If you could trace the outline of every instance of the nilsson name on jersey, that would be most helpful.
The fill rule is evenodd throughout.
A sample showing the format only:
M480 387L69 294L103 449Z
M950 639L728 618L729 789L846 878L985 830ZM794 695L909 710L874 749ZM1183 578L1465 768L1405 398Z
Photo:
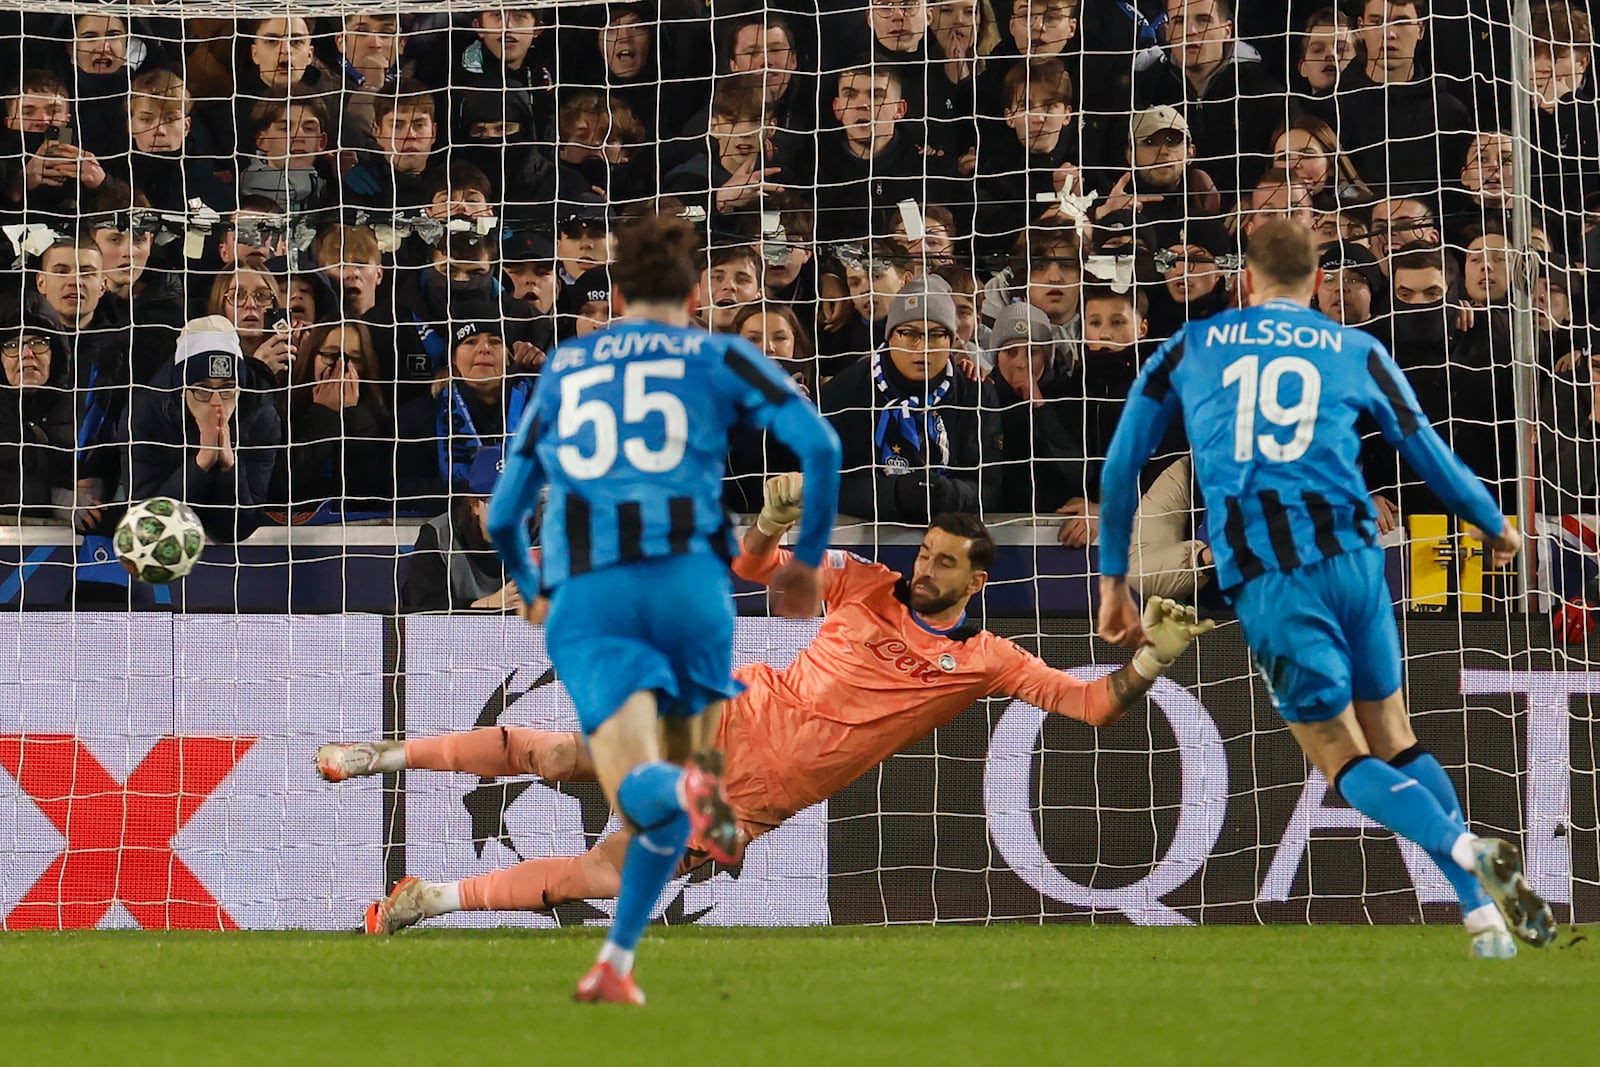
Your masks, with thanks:
M1322 348L1342 352L1343 332L1282 321L1270 318L1264 318L1254 322L1238 322L1221 325L1207 325L1206 345L1268 345L1281 347Z
M699 354L704 336L696 334L669 334L642 332L604 333L597 337L589 350L574 346L559 347L552 358L551 370L560 371L584 365L588 361L601 362L631 358L635 356L659 354L681 356Z

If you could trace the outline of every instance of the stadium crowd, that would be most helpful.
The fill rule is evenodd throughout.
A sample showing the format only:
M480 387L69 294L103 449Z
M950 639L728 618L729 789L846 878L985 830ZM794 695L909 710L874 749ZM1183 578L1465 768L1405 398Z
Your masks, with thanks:
M632 212L683 212L704 227L703 319L710 329L740 333L784 365L840 432L846 458L840 510L862 520L919 524L942 510L1060 515L1060 542L1081 548L1095 541L1099 466L1140 361L1177 330L1236 302L1240 245L1264 218L1293 217L1324 239L1322 310L1388 343L1445 437L1515 512L1522 436L1514 419L1513 285L1536 309L1538 445L1528 455L1549 514L1600 512L1600 380L1590 368L1585 264L1600 258L1600 115L1590 18L1579 2L1534 6L1532 68L1515 83L1508 21L1447 0L1260 3L1237 13L1228 0L775 0L767 5L663 0L446 14L352 6L342 17L231 20L95 13L5 16L12 79L0 101L0 257L14 257L0 292L0 514L105 535L127 501L164 493L195 503L213 540L241 540L262 524L317 517L454 516L429 533L439 551L482 552L483 455L514 431L544 361L564 338L601 329L613 315L608 234ZM1179 438L1149 474L1137 566L1160 592L1192 592L1209 559ZM1409 514L1443 510L1376 440L1366 457L1375 536ZM792 461L756 435L732 443L729 508L758 511L762 477ZM502 607L503 578L487 564L464 600L432 580L428 606ZM1527 241L1513 238L1513 191L1531 204ZM1511 131L1523 106L1532 149L1521 157Z

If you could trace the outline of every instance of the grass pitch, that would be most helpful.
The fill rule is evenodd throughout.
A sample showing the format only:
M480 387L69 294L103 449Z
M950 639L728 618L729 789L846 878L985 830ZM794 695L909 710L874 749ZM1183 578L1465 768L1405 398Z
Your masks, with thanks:
M575 1005L568 998L598 945L601 931L411 931L389 940L354 935L89 933L0 935L0 1064L530 1065L693 1064L974 1064L1397 1065L1596 1062L1593 1011L1600 998L1596 945L1524 953L1505 964L1471 961L1459 929L1332 927L1142 929L1123 927L1012 927L766 931L653 928L642 947L639 977L651 1001L644 1010Z

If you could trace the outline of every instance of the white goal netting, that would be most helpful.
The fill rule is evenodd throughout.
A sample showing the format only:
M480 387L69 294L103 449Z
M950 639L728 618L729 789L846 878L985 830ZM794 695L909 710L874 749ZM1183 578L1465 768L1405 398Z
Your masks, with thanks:
M373 0L200 0L138 5L45 0L0 10L0 648L0 926L348 926L401 872L456 878L536 855L581 852L608 824L598 789L411 774L332 789L309 769L316 743L507 724L573 728L536 637L504 614L509 594L473 508L551 350L611 319L610 233L633 213L682 213L704 234L701 313L708 328L740 333L783 364L840 431L845 464L838 545L904 568L930 514L981 512L1001 542L982 616L1062 669L1098 670L1116 657L1089 635L1101 464L1130 382L1161 340L1236 302L1241 244L1263 219L1292 217L1324 240L1321 310L1388 343L1439 428L1532 537L1520 567L1499 573L1412 472L1375 438L1365 453L1373 534L1386 544L1418 733L1453 774L1474 825L1522 838L1538 888L1579 919L1600 909L1600 823L1587 667L1600 585L1600 383L1591 360L1589 248L1600 262L1600 98L1586 4L1484 0L882 0L407 5ZM1274 716L1234 626L1223 626L1130 721L1100 733L1000 701L976 708L760 844L742 869L698 877L662 902L668 921L807 923L1130 918L1138 922L1445 919L1450 895L1437 873L1328 796ZM1223 611L1179 433L1142 485L1136 584ZM212 543L193 575L168 587L128 581L110 538L128 503L164 494L194 505ZM726 506L747 515L787 453L755 436L731 442ZM786 663L806 633L768 621L758 592L742 590L741 657ZM900 323L905 295L932 291L950 321Z

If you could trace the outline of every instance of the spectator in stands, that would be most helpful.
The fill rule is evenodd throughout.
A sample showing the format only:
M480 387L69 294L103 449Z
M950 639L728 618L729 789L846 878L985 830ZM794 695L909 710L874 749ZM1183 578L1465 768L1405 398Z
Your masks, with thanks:
M1016 66L1062 57L1078 31L1078 0L1014 0L1006 24L1006 40L1001 41L978 78L977 93L978 114L984 118L997 119L1003 116L1009 97L1004 87L1005 80Z
M902 291L913 275L914 266L899 247L888 241L876 241L867 246L862 253L842 261L842 271L853 314L846 329L824 335L823 344L819 345L822 375L826 378L881 346L885 338L886 323L893 297Z
M1281 128L1272 139L1273 164L1286 167L1306 187L1313 198L1329 198L1338 204L1366 202L1372 198L1372 193L1340 146L1333 130L1319 118L1308 114L1299 116L1285 128Z
M1071 184L1071 192L1081 195L1084 191L1078 167L1072 119L1073 82L1061 60L1048 58L1032 64L1014 64L1001 85L1005 96L1004 114L1012 139L985 146L975 187L977 205L972 226L980 252L1004 252L1029 225L1047 214L1053 219L1063 219L1061 204L1048 199Z
M965 266L952 263L935 266L931 272L944 279L951 291L951 297L957 311L957 327L955 344L953 348L957 358L974 359L986 372L993 365L987 361L988 329L982 326L977 307L980 289L977 280L971 269Z
M582 337L606 327L615 315L614 296L608 267L602 266L590 269L568 286L563 287L558 305L560 309L557 328L558 337L563 340L574 337Z
M83 332L91 329L107 289L101 252L93 241L80 241L75 238L65 237L58 239L41 254L35 280L35 287L69 332Z
M818 295L817 267L813 250L813 215L803 200L792 194L777 198L778 229L754 234L760 239L763 262L763 285L768 299L790 305L806 322L816 322Z
M1473 124L1467 107L1427 70L1422 43L1427 29L1425 0L1363 0L1355 32L1363 48L1365 63L1353 64L1343 73L1334 96L1314 103L1315 112L1338 131L1339 142L1350 155L1359 173L1370 183L1395 192L1435 196L1444 173L1463 157Z
M94 190L107 179L104 168L96 155L74 144L73 117L68 89L55 74L47 71L25 71L16 94L7 98L5 105L5 137L0 139L0 190L4 190L0 210L29 213L29 222L51 214L58 217L57 225L70 229L66 220L75 214L77 199L83 190Z
M291 330L292 343L296 345L304 330L316 324L337 321L342 317L339 297L330 280L320 271L296 272L282 282Z
M500 317L522 325L536 318L531 307L498 287L491 239L468 233L451 233L429 250L430 264L398 272L393 287L396 294L396 321L392 354L381 380L396 382L393 407L400 412L414 395L432 383L449 365L450 345L446 326L452 321L483 317L482 306L499 303ZM521 325L512 326L513 343L524 340Z
M1591 19L1584 5L1557 2L1533 6L1531 13L1532 61L1528 76L1535 105L1532 114L1531 144L1533 171L1531 188L1536 201L1569 221L1561 238L1569 252L1577 248L1580 236L1578 220L1584 210L1585 196L1594 192L1600 180L1600 97L1593 74L1593 36Z
M487 531L488 505L503 462L503 450L498 447L482 448L474 458L465 480L451 496L449 510L419 528L413 550L408 556L406 576L402 585L402 605L405 611L515 610L522 602L515 582L507 578Z
M1237 226L1242 245L1259 225L1271 219L1288 218L1310 230L1315 222L1311 190L1294 172L1279 164L1274 164L1261 174L1247 198L1241 200Z
M282 426L275 406L267 395L239 388L248 372L234 325L217 315L189 321L179 338L176 361L160 373L150 389L141 390L134 396L131 420L131 490L134 500L167 495L193 506L212 541L231 542L247 538L262 522L262 506L267 500L282 441Z
M1111 181L1102 181L1103 196L1091 209L1097 223L1131 212L1136 234L1153 248L1182 242L1191 227L1220 230L1221 224L1216 221L1224 201L1209 173L1192 163L1196 151L1186 119L1174 107L1155 106L1133 116L1123 159L1130 168Z
M713 92L705 152L685 160L662 178L662 189L708 208L714 227L733 227L731 216L760 209L771 195L783 192L783 181L799 177L789 162L790 175L784 176L785 162L779 158L764 125L764 99L759 81L753 75L720 79Z
M921 524L938 512L993 510L1000 479L981 475L982 462L999 457L993 418L994 404L990 387L957 372L950 357L956 329L955 309L943 279L932 277L911 282L890 301L886 346L845 369L822 387L820 407L840 436L843 448L840 513L871 521Z
M1075 231L1068 226L1024 235L1022 241L1031 240L1032 247L1020 273L1024 280L1024 294L1027 301L1042 310L1055 328L1059 339L1074 340L1081 338L1081 298L1082 276L1081 246Z
M727 39L728 73L758 75L769 122L779 131L809 136L816 128L815 88L813 79L799 73L799 55L792 26L783 16L769 11L761 11L735 17L731 22ZM691 135L696 131L692 122L684 131Z
M1282 125L1286 109L1293 115L1297 106L1286 98L1286 89L1265 70L1259 52L1236 37L1230 0L1166 0L1165 50L1159 62L1138 76L1135 88L1140 108L1166 104L1181 111L1195 149L1196 160L1216 181L1225 200L1231 202L1253 183L1270 158L1270 134Z
M1466 244L1461 235L1466 227L1495 225L1503 229L1509 228L1515 165L1515 149L1512 135L1498 131L1483 131L1472 138L1460 170L1458 187L1446 191L1443 203L1447 238L1451 245Z
M269 197L284 213L299 214L319 209L330 202L334 183L325 171L329 121L327 111L321 100L311 96L296 96L289 99L271 99L260 102L251 112L252 138L257 155L238 173L239 194Z
M337 92L338 79L331 77L316 58L309 23L303 16L261 18L249 31L238 36L232 109L213 108L212 126L226 144L246 153L252 148L253 112L264 99L286 100L297 94L324 95Z
M233 327L235 339L245 357L261 365L270 379L279 383L286 382L293 354L285 296L280 283L262 259L253 257L237 264L234 270L218 274L213 281L206 307L208 316L221 317ZM248 384L253 375L247 372L244 377Z
M734 318L729 331L744 337L785 370L808 399L815 399L818 390L814 347L808 331L792 309L782 303L766 302L743 306Z
M78 144L101 159L110 160L127 151L128 145L124 117L131 80L137 69L151 57L151 49L144 41L130 38L126 19L114 14L85 13L74 16L74 36L68 47L71 63L67 76L78 121Z
M1172 336L1186 323L1205 319L1230 306L1231 296L1225 275L1217 262L1217 253L1211 248L1198 243L1175 243L1165 249L1165 255L1157 256L1157 265L1162 270L1163 284L1151 296L1149 318L1151 336L1160 339Z
M1056 332L1042 311L1026 302L1007 306L997 317L991 332L992 351L986 353L987 377L997 406L1000 453L998 511L1052 515L1070 499L1084 497L1082 427L1071 418L1078 413L1060 399L1063 380L1070 368L1058 357Z
M401 19L397 13L374 10L346 11L341 17L340 31L332 37L343 73L341 101L342 119L338 125L341 147L372 147L374 132L374 109L378 95L393 89L401 74L400 58L404 51L405 39L401 31Z
M378 296L385 274L382 255L375 232L370 227L335 224L323 229L313 241L310 251L313 260L341 295L344 315L354 319L371 317L385 325L392 325L392 302L380 306Z
M1001 38L990 0L934 0L930 8L930 32L937 61L929 70L927 87L928 149L943 158L956 176L971 177L976 171L978 134L975 118L979 113L978 79Z
M548 233L535 230L523 230L506 238L502 245L501 270L511 284L512 295L528 303L541 318L554 314L558 291L557 263L555 245ZM540 348L549 348L547 343Z
M239 205L220 234L217 248L218 258L225 268L252 258L260 258L269 263L284 261L287 255L287 220L273 199L255 195L239 197Z
M373 109L374 151L357 153L357 162L346 170L343 179L344 199L347 204L389 209L414 206L424 202L421 190L421 176L427 169L438 139L435 101L428 87L413 79L401 78L391 94L386 92L375 100Z
M1320 263L1324 281L1318 295L1318 305L1323 312L1346 326L1364 327L1388 313L1388 287L1387 280L1375 257L1367 249L1350 242L1335 242L1322 247Z
M912 199L922 200L929 192L920 145L899 124L909 108L902 92L901 76L894 67L858 66L841 71L832 107L841 129L820 134L817 141L817 235L824 241L860 240L887 232L873 217L873 209Z
M346 508L389 510L395 491L395 425L377 381L377 355L371 335L360 321L317 325L303 333L293 367L288 412L290 449L287 492L279 495L293 506L330 499L345 501Z
M1340 77L1356 55L1356 48L1352 33L1353 25L1349 17L1334 6L1318 10L1308 17L1300 36L1300 51L1296 71L1299 79L1290 87L1302 96L1325 97L1332 94Z
M790 308L777 302L745 306L735 318L732 329L773 359L790 377L802 394L814 403L818 394L816 363L808 332ZM762 432L740 429L730 435L728 465L723 504L730 510L742 514L761 511L764 482L771 475L797 469L798 460L783 443Z
M546 42L548 28L537 9L526 7L485 8L471 20L477 39L461 54L461 76L450 82L473 96L498 100L505 120L529 124L513 133L522 139L553 143L556 134L555 111L556 62L561 50L553 47L543 54L538 46Z
M172 212L186 211L190 199L198 198L218 212L231 205L217 174L232 178L234 168L231 159L225 159L210 138L209 131L196 128L192 117L193 101L182 78L168 70L158 69L139 74L133 81L127 105L127 131L132 144L123 180L148 193L155 207Z
M904 205L890 216L889 233L891 241L902 249L918 271L953 264L956 260L959 229L953 212L941 204L930 204L918 210L912 210L912 205ZM920 215L922 236L913 238L908 236L907 223L908 215L914 222Z
M1509 308L1510 302L1509 292L1511 271L1509 242L1497 222L1489 225L1473 225L1462 232L1465 243L1462 277L1463 290L1468 301L1476 308Z
M745 245L715 246L708 251L707 265L700 280L700 297L706 328L714 332L734 332L733 323L743 309L759 305L763 298L761 257L753 246Z
M1060 542L1070 548L1083 548L1097 539L1100 487L1100 471L1125 400L1139 369L1140 344L1148 334L1148 321L1139 308L1135 290L1120 291L1109 285L1086 286L1083 293L1083 326L1084 356L1076 377L1081 384L1083 400L1075 424L1081 426L1082 448L1086 461L1082 475L1083 495L1067 501L1055 510L1066 517L1058 533Z
M132 190L120 182L109 181L83 199L82 233L94 242L101 254L102 274L107 290L103 299L108 305L111 321L132 323L131 363L133 381L146 382L162 364L170 362L177 337L186 317L182 275L150 268L150 259L154 244L156 221L151 217L149 202L142 191Z
M1400 249L1413 245L1435 245L1440 242L1435 213L1426 201L1412 197L1396 196L1374 203L1371 213L1371 229L1367 244L1379 263L1387 272L1390 257Z
M432 218L466 220L497 220L498 206L493 201L493 187L488 177L474 164L465 160L453 160L447 164L442 160L433 165L423 176L424 214Z
M497 306L488 303L477 309L480 318L452 323L452 353L449 377L433 406L433 436L437 442L437 469L448 484L465 480L474 457L482 448L505 445L507 437L514 433L533 394L533 382L525 378L508 378L508 353Z
M44 517L54 514L56 507L74 500L75 417L70 356L61 340L59 323L35 307L29 307L0 333L0 520L14 522L19 516Z
M872 40L870 52L853 58L880 71L892 71L900 85L902 97L906 104L905 118L916 121L917 132L912 135L919 144L925 144L926 87L930 66L930 54L927 43L928 17L928 0L870 0L866 7L866 17ZM824 41L824 58L828 58L829 42Z
M600 61L598 67L581 76L585 83L604 88L611 100L625 102L652 141L657 137L657 103L662 84L655 39L657 28L655 17L644 4L635 2L607 4L604 10L603 23L596 32L595 51Z
M580 203L558 222L556 238L557 278L563 286L569 285L589 270L609 264L611 257L611 246L606 208L597 196L589 202Z

